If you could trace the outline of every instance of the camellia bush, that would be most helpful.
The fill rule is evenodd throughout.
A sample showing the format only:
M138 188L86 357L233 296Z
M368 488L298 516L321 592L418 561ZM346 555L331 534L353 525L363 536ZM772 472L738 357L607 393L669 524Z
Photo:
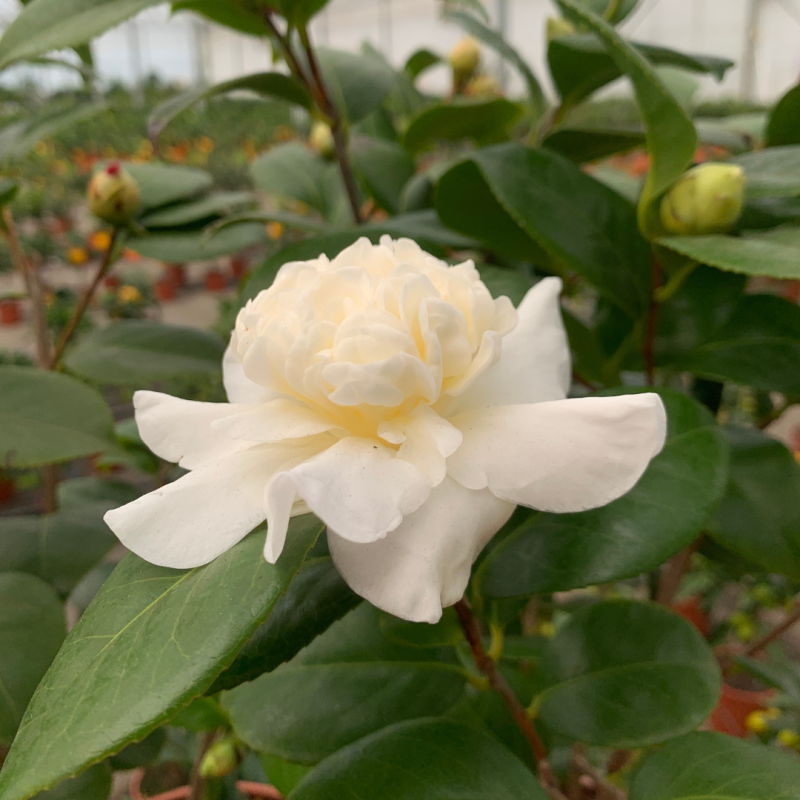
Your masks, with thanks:
M17 233L14 180L0 183L4 236L30 296L37 346L35 366L0 366L0 456L8 474L39 471L43 514L0 517L0 800L106 800L115 771L128 797L419 800L651 800L800 798L800 667L782 636L800 616L800 467L786 445L764 431L800 398L800 89L794 88L768 113L694 103L692 73L723 78L730 61L629 42L617 29L637 0L556 0L546 34L555 105L528 64L488 23L479 2L443 3L442 14L469 35L447 56L419 49L399 71L369 46L354 54L315 46L308 25L326 0L182 0L172 4L271 43L276 68L170 98L152 110L147 133L157 154L161 132L195 104L237 91L293 106L296 135L253 159L249 189L216 191L208 172L161 162L102 162L86 188L89 208L108 228L108 242L93 280L54 339L49 330L41 277ZM216 258L252 246L272 249L243 283L225 337L141 318L82 327L98 286L125 247L169 263ZM74 47L90 70L89 41L155 0L31 0L0 39L0 69ZM79 108L20 118L0 132L0 153L7 166L41 139L94 111ZM483 68L481 48L495 50L521 78L522 96L507 99ZM426 95L418 76L444 61L453 76L448 97ZM595 92L626 77L634 99L596 100ZM265 230L277 222L288 232L277 250Z

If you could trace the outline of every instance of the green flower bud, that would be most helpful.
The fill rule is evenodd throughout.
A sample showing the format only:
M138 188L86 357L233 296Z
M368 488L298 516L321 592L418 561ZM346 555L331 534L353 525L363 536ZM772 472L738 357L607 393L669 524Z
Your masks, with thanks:
M234 737L226 736L213 743L201 760L199 768L199 773L202 778L220 778L229 774L238 766L238 756Z
M476 70L480 62L480 47L478 41L473 37L466 37L461 40L453 47L448 55L447 59L451 66L455 75L461 77L468 76Z
M113 162L93 176L88 187L88 199L91 212L97 217L109 223L116 225L124 224L131 221L136 215L139 209L140 201L140 194L138 185L134 178L117 162Z
M563 36L574 34L576 31L575 26L567 20L559 17L548 17L546 27L546 35L548 41Z
M464 90L464 94L471 96L496 96L500 94L498 85L492 77L487 75L478 75L467 84Z
M732 226L741 212L743 204L745 179L743 170L739 166L719 163L709 163L693 168L684 174L663 198L660 208L661 223L668 233L676 235L700 235L725 232Z
M335 146L331 129L325 122L314 122L309 138L309 145L324 157L330 159L334 158L335 152Z

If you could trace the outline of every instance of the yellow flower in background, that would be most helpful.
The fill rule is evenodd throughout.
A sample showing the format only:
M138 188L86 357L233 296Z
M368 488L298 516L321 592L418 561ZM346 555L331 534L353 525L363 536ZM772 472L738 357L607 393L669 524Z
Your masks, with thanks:
M277 221L274 221L267 223L266 228L267 235L272 239L275 240L279 239L283 233L283 224Z
M760 734L767 732L770 729L769 720L765 712L760 710L751 712L746 718L745 723L746 728L753 733Z
M213 150L215 145L213 140L209 137L204 135L198 138L196 142L196 148L201 152L205 154L210 154Z
M123 285L118 289L117 296L118 300L122 303L132 304L141 302L143 298L141 291L137 287L130 285Z
M777 741L785 747L795 749L800 747L800 734L789 729L782 729L777 735Z
M67 260L74 265L80 265L85 263L89 259L89 254L85 248L78 246L73 246L68 249L67 254Z
M38 156L43 157L47 156L49 148L47 142L43 141L39 141L34 147L34 151Z

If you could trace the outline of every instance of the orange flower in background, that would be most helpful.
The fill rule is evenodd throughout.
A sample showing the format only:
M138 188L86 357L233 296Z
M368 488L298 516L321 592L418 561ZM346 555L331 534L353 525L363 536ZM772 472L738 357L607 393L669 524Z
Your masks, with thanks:
M275 240L279 239L282 235L284 229L283 224L277 221L274 221L267 223L266 228L267 235L272 239Z
M85 248L78 246L73 246L68 249L67 254L67 259L69 263L77 266L86 263L89 258L89 254Z
M65 160L61 159L57 159L51 162L50 167L51 171L57 176L62 177L66 175L68 171L68 164Z
M274 138L276 142L280 142L294 139L296 136L295 132L289 127L283 124L276 126L274 133Z
M196 147L201 153L208 154L212 152L215 145L213 140L209 137L204 135L198 138L196 142Z
M118 155L116 151L112 146L108 146L108 145L102 148L101 154L103 158L114 158Z
M105 252L108 248L110 246L111 240L110 234L104 230L99 230L91 233L88 238L87 242L90 249L99 252Z
M245 155L245 158L249 161L253 160L257 156L258 152L256 148L252 139L248 137L243 144L242 149Z
M174 162L181 163L185 161L190 149L189 142L183 141L173 145L167 146L164 151L167 159Z
M129 248L126 248L123 253L123 259L129 262L136 262L141 260L141 255L137 252Z

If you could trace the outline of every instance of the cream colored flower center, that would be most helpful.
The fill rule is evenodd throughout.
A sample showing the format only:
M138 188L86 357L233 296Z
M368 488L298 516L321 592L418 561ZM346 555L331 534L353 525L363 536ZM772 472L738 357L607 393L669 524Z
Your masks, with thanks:
M251 380L282 395L289 396L324 414L352 436L376 436L379 426L409 414L421 404L434 407L447 396L458 395L499 358L502 338L516 326L516 312L508 298L493 299L471 260L452 267L421 250L415 242L384 237L376 247L364 238L331 261L324 256L312 261L288 263L281 268L272 286L247 303L238 315L231 348Z

